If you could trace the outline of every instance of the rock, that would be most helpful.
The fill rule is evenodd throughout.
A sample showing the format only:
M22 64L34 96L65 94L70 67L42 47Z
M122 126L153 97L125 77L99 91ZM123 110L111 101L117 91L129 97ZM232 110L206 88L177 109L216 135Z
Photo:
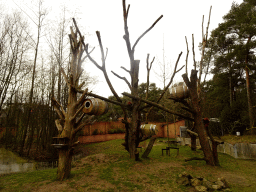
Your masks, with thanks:
M191 185L194 186L200 186L202 182L198 179L196 178L192 179L191 180Z
M186 177L183 177L179 178L176 182L180 185L189 186L190 184L190 180Z
M230 187L227 181L222 177L217 179L221 181L224 183L223 189L224 188L229 188Z
M218 185L214 184L216 185L212 185L212 189L216 190L220 190L222 187Z
M209 181L205 179L203 179L202 185L208 188L208 189L212 189L212 183Z
M179 173L179 177L187 176L188 175L186 171L182 172L180 175Z
M219 180L215 182L215 184L220 186L222 188L226 187L225 186L225 184L221 181Z
M197 191L204 192L208 190L207 187L200 185L199 186L195 186L195 190Z
M228 188L223 190L225 192L231 191L230 192L232 191Z

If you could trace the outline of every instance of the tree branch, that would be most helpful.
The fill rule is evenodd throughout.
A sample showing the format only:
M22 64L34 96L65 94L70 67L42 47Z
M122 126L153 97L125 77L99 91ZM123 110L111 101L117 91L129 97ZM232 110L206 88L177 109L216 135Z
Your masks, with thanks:
M102 58L101 56L102 62L102 68L106 69L105 68L105 59L103 47L101 39L100 32L98 31L96 31L96 33L100 47L101 53Z
M177 66L180 58L182 54L182 52L181 52L178 57L175 65L174 71L170 80L170 81L163 91L162 94L161 94L156 102L157 103L161 102L160 101L163 97L165 93L168 89L172 83L175 75L184 67L184 65L178 70L177 71ZM147 114L148 116L149 114L153 108L153 105L149 110Z
M114 75L123 80L126 82L130 90L132 90L132 89L131 85L125 77L122 77L115 73L116 72L111 71Z
M80 98L77 100L76 105L77 106L81 105L81 103L82 105L84 101L85 101L87 93L88 93L88 88L86 88L83 92Z
M101 70L103 70L101 66L91 57L88 51L88 44L86 44L85 49L85 51L88 57L91 61L92 62L93 62L95 66Z
M194 34L192 34L192 46L193 56L194 66L194 70L196 70L196 64L195 57L194 44Z
M52 103L54 107L54 109L58 114L61 120L65 120L66 113L63 108L61 104L53 97L52 98Z
M152 26L143 33L136 41L132 48L132 51L134 54L135 48L141 38L153 28L156 24L163 16L162 14L152 25Z
M86 114L84 113L82 113L81 116L80 116L75 124L75 127L79 126L81 122ZM92 116L94 116L93 114Z
M130 71L125 68L122 66L121 67L121 68L130 74Z
M90 116L85 122L80 124L79 126L78 124L78 127L72 131L72 136L73 136L79 131L82 129L83 129L84 126L88 124L92 124L97 120L95 120L91 122L92 118L93 120L94 115L92 116Z
M68 78L66 74L61 66L59 66L62 74L67 85L69 85L69 83Z
M208 32L210 21L211 10L212 6L210 8L209 15L208 24L206 30L206 35L204 35L203 28L203 21L202 24L202 51L200 65L199 75L199 79L198 82L200 86L201 81L202 71L203 65L202 67L203 63L204 55L206 44L207 44Z
M111 100L101 96L94 94L90 92L91 93L87 93L88 96L92 96L93 97L98 98L107 102L115 104L123 107L128 107L126 105L121 102Z
M187 70L187 64L188 60L189 50L188 46L187 37L185 36L186 41L187 49L186 61L186 65L185 70L186 68L186 75L188 73Z
M99 66L90 56L88 52L88 43L86 46L85 50L89 58L103 73L106 81L111 91L116 98L119 102L122 102L121 98L118 96L110 81L106 71L105 64L105 60L103 48L101 40L100 32L98 31L96 31L97 36L100 46L102 58L102 66Z
M88 57L88 54L81 60L81 63L85 61L84 60ZM90 55L92 53L95 48L94 46L93 48L89 53Z
M70 119L70 121L71 121L75 120L79 113L83 110L84 106L83 105L81 106L80 107L76 112Z
M195 120L191 118L175 112L164 107L156 103L146 100L142 99L138 97L132 96L132 95L125 92L123 93L122 94L128 97L140 100L143 102L158 108L169 113L179 116L185 119L187 119L193 121Z
M132 51L130 41L128 28L127 24L128 12L126 10L126 5L125 0L123 0L122 3L123 7L123 11L124 25L125 35L123 37L126 43L127 49L129 56L131 64L134 59L134 53ZM129 5L128 7L130 7Z

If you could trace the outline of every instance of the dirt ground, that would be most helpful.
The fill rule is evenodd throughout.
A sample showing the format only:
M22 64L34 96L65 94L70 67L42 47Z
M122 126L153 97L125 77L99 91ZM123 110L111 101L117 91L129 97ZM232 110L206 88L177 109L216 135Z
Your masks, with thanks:
M133 191L144 191L148 192L161 191L180 191L179 187L176 183L177 177L175 177L173 173L177 173L181 170L185 170L198 176L207 176L211 175L211 180L213 181L220 177L224 177L230 185L238 185L242 188L252 185L251 181L242 174L235 173L218 168L209 167L209 169L203 169L199 167L188 166L184 166L182 162L153 162L154 167L152 164L135 163L129 170L134 173L130 176L128 172L122 171L122 167L114 166L112 170L112 182L107 179L102 179L102 169L111 164L120 163L120 158L116 155L108 155L101 153L83 158L75 163L73 171L81 173L79 176L63 182L55 181L50 183L44 182L40 183L34 190L39 192L58 191L131 191L131 187L130 187L124 183L129 182L134 186ZM184 191L188 191L192 192L195 191L193 187L189 187ZM90 171L84 169L84 167L89 167ZM135 187L140 185L142 189Z
M190 150L184 147L177 157L176 151L172 152L171 156L161 155L161 150L166 144L158 142L155 144L156 150L151 158L141 161L131 161L126 152L122 152L122 146L118 143L107 143L96 144L92 147L86 147L80 146L76 152L86 156L72 163L71 177L65 181L47 180L22 185L17 191L59 192L84 191L99 191L103 192L112 191L116 192L137 191L149 192L162 191L178 192L177 191L193 192L196 190L192 187L181 186L177 183L179 174L185 171L195 177L202 177L212 182L217 181L217 179L223 177L228 183L233 191L253 191L256 187L256 171L254 171L256 166L256 161L239 161L224 155L221 157L222 161L222 167L216 167L208 166L198 161L190 162L185 162L184 159L187 158L187 154ZM5 180L8 184L4 190L13 192L13 188L7 186L12 186L14 182ZM113 151L120 151L120 153L113 153ZM196 153L201 154L200 149ZM0 182L1 185L1 177Z

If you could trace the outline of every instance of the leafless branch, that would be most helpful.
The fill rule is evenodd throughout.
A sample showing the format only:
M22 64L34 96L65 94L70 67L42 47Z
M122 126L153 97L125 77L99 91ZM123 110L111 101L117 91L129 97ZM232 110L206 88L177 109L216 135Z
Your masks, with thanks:
M162 14L152 25L152 26L143 33L136 41L132 48L132 51L134 54L135 48L141 38L153 28L156 24L163 16Z
M79 126L86 114L84 113L82 113L81 116L80 116L75 124L75 127ZM94 115L93 114L93 116L94 116Z
M203 16L202 29L202 51L200 64L199 77L199 81L198 81L200 85L202 73L203 68L202 70L203 66L202 66L203 64L204 54L207 41L208 36L208 32L210 21L211 10L212 6L210 8L209 15L208 24L206 30L206 35L204 35L203 28L204 17Z
M86 125L88 124L92 124L93 123L92 120L94 117L94 115L90 116L88 119L84 120L86 121L84 122L79 125L78 126L77 128L72 131L72 136L73 136L79 131Z
M82 40L82 44L84 45L85 48L85 44L83 39L84 39L78 27L75 19L73 17L73 22L75 26L76 30L80 36Z
M208 75L209 67L211 59L213 48L212 50L212 45L211 48L209 49L211 49L208 62L207 64L207 68L205 73L204 82L205 83L207 75Z
M106 60L108 53L108 48L106 48L106 55L104 59L106 62Z
M101 70L103 70L101 66L91 57L88 51L88 44L86 44L85 49L85 51L87 55L91 62L93 62L95 66Z
M96 31L97 36L99 43L101 51L102 59L102 66L99 66L95 60L94 61L90 55L89 56L88 49L88 43L85 47L85 50L89 58L103 73L106 81L111 91L116 98L119 102L122 102L121 98L118 96L110 81L106 71L105 64L105 60L103 48L101 39L100 32L98 31Z
M54 107L54 109L57 113L59 116L61 120L65 120L65 117L66 113L63 108L61 104L53 97L52 98L52 103Z
M187 37L185 36L186 41L187 49L186 61L186 65L185 70L186 68L186 75L188 73L187 70L187 64L188 60L189 50L188 46Z
M88 54L81 60L81 63L85 61L84 60L88 57ZM94 46L93 48L89 53L90 55L92 53L95 48Z
M182 54L182 52L181 52L178 57L175 65L174 71L170 80L170 81L163 91L161 95L159 97L156 103L159 103L160 101L163 97L165 93L168 89L172 83L175 75L181 70L182 70L185 65L184 65L178 70L177 71L177 66L180 58ZM153 105L149 110L147 114L148 116L149 114L153 108Z
M85 82L84 80L77 88L77 90L79 90L84 86Z
M130 74L130 71L125 68L126 67L121 66L121 68Z
M187 111L193 114L197 113L193 110L189 108L185 107L181 107L182 109Z
M125 35L123 37L126 43L127 49L129 56L131 64L134 59L134 53L132 51L129 37L129 33L127 24L127 20L128 14L126 10L126 5L125 0L122 1L123 7L123 11L124 25Z
M101 96L94 94L90 92L91 93L87 93L88 96L92 96L93 97L98 98L107 102L108 102L124 107L128 107L126 105L121 102L111 100Z
M131 94L124 92L125 93L121 93L124 95L131 98L137 99L152 106L156 107L162 110L167 112L181 117L189 120L193 121L195 120L190 117L188 117L173 111L166 108L158 104L157 103L142 99L143 98L136 97L131 95Z
M98 31L96 31L96 33L100 47L101 53L102 59L101 57L102 61L102 68L106 69L105 68L105 59L103 47L101 39L100 32Z
M84 90L81 96L76 103L76 106L78 106L82 104L83 104L84 100L85 101L87 93L88 93L88 88Z
M150 71L155 58L155 56L153 59L151 63L149 65L149 55L151 54L147 54L147 60L146 58L147 66L147 77L146 92L146 99L148 99L149 85L149 81Z
M70 121L71 121L75 120L79 113L83 110L84 106L83 105L81 106L80 107L76 112L70 119Z
M125 77L122 77L115 73L116 72L111 71L114 75L121 79L125 81L131 91L132 88L131 85Z
M65 81L68 86L69 84L68 78L66 74L67 73L65 73L63 68L60 66L60 69Z
M130 5L129 3L126 13L126 20L128 17L130 7Z
M165 93L168 89L172 83L174 78L176 74L177 73L181 70L182 70L185 65L183 65L178 71L177 69L177 65L178 67L179 60L182 54L182 52L181 52L178 57L175 65L174 71L170 80L170 81L160 96L157 101L158 104L159 102L162 98Z
M194 44L194 34L192 34L192 46L193 56L194 66L194 70L196 70L196 64L195 57Z
M149 65L149 63L148 58L149 60L149 55L151 54L147 54L147 61L146 59L147 65L147 70L151 70L152 65L154 61L155 57L153 59Z

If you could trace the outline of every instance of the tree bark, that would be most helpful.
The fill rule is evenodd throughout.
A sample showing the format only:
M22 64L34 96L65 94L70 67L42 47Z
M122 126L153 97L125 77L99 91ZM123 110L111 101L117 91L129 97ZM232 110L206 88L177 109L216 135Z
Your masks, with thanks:
M147 158L152 149L155 142L157 138L157 136L152 136L150 139L149 143L146 149L142 155L142 158Z
M132 115L129 132L128 138L128 142L130 157L131 158L135 159L136 148L137 143L137 135L138 137L137 131L140 127L139 113L140 111L138 110L140 104L138 99L133 98L132 101ZM132 90L131 94L135 96L138 96L138 84L139 78L138 80L139 70L139 65L140 61L135 59L131 65L131 80Z
M199 141L200 139L200 144L202 148L204 154L204 158L207 164L209 165L216 166L216 163L212 152L211 147L208 140L208 136L202 120L202 108L200 104L200 99L198 96L198 91L197 86L198 88L197 77L197 72L196 70L192 70L191 73L190 82L188 79L187 74L183 74L182 76L184 80L184 81L189 89L189 90L191 101L192 106L195 112L193 115L194 115L194 124L196 133L198 133Z
M71 150L67 148L68 149L59 149L59 156L58 163L57 180L63 181L62 180L69 178L71 170L72 154L71 155L72 151Z
M248 105L248 109L249 117L250 125L251 135L252 133L252 128L254 125L253 110L253 108L251 96L251 91L250 84L249 71L248 66L245 67L246 77L246 81L247 95Z

